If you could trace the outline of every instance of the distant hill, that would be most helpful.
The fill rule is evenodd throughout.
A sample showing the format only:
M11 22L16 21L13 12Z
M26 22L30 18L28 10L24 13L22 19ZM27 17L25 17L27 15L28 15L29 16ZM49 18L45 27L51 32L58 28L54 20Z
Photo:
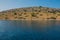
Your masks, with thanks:
M60 17L60 9L55 8L51 8L39 6L40 7L30 7L20 8L12 9L0 12L0 20L39 20L52 19L58 19L59 21Z

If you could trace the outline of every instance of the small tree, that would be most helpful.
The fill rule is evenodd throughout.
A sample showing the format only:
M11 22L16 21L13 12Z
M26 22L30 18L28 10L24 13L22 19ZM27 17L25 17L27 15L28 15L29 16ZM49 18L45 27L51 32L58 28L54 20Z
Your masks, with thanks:
M42 8L42 6L39 6L39 8Z
M40 11L41 13L41 10L42 6L39 6Z

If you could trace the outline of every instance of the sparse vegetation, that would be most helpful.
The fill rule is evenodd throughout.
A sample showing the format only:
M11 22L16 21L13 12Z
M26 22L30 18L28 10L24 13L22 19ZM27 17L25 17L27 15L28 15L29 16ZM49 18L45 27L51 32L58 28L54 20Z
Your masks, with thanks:
M5 17L5 20L9 19L7 18L9 17Z
M55 17L51 17L51 19L57 19Z
M35 13L38 14L40 13Z
M60 16L60 14L57 15Z
M27 17L28 17L28 15L24 16Z
M37 10L33 10L36 12L37 12Z
M32 17L36 17L37 15L35 13L31 13Z
M43 14L40 14L40 16L43 16Z
M23 19L23 17L19 17L18 19Z
M42 19L46 17L46 19L55 19L60 18L60 9L57 9L45 7L40 6L38 7L33 7L25 8L13 9L6 11L4 11L0 12L1 13L0 17L3 19L9 19L10 21L9 16L11 19L12 16L13 20L16 19L33 19L34 17L37 18L41 17ZM8 14L8 15L7 16L7 14ZM52 17L49 17L50 16ZM57 17L56 18L56 16L57 16ZM11 17L10 17L10 16L11 16Z
M27 13L24 13L25 16Z
M18 17L15 17L16 20Z
M22 16L22 14L19 14L19 16Z
M41 10L37 11L40 12L41 12Z
M14 15L17 15L17 13L14 13Z
M42 8L42 6L39 6L39 8Z
M27 10L23 9L24 12L27 12Z

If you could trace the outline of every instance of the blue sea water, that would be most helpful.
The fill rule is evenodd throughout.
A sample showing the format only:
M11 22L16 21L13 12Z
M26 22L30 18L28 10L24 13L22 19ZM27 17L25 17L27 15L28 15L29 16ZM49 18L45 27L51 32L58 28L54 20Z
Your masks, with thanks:
M60 21L58 20L43 20L39 21L37 20L35 21L31 20L33 21L20 20L13 20L15 21L9 20L0 20L0 40L60 40Z

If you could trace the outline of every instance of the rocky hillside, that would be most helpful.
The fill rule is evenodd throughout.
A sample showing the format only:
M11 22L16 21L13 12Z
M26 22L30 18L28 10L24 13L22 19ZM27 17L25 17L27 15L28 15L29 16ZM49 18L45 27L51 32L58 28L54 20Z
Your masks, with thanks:
M44 7L41 6L37 7L30 7L20 8L12 9L0 12L0 20L40 20L51 19L55 19L59 20L60 18L60 9L52 8Z

